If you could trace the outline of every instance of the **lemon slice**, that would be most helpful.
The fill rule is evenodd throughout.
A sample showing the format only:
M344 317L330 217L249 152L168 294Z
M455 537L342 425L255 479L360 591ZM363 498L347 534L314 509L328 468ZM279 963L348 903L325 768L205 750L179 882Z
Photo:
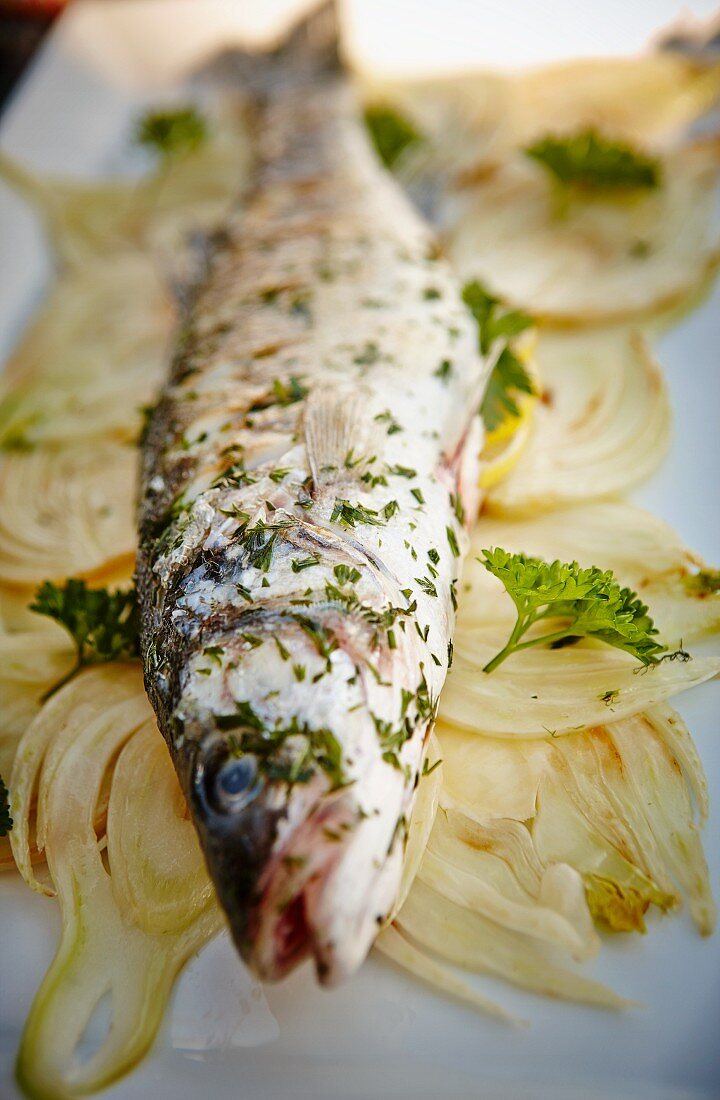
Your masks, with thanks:
M531 356L536 344L533 333L533 339L523 342L524 346L516 350L533 382L535 394L517 394L516 401L520 415L509 415L495 428L486 434L481 459L479 484L482 489L487 490L494 486L510 473L519 461L530 438L533 425L535 407L541 390L537 368Z
M531 397L521 403L521 416L509 418L497 429L488 438L482 453L479 483L481 488L486 490L494 486L510 473L520 459L529 440L532 429L534 406L537 398Z

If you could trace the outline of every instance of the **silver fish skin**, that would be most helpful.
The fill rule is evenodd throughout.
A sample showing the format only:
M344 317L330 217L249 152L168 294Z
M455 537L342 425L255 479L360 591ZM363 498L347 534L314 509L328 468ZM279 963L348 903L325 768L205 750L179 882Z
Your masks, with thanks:
M484 377L475 325L431 236L369 147L357 104L327 36L327 10L295 33L274 55L237 59L250 101L257 159L250 191L215 239L207 276L182 327L170 377L152 418L143 453L138 573L146 686L182 783L216 889L241 954L260 977L277 980L310 955L322 983L335 984L357 969L392 910L400 882L406 829L451 651L456 585L466 541L462 510L475 508L480 429L476 411Z

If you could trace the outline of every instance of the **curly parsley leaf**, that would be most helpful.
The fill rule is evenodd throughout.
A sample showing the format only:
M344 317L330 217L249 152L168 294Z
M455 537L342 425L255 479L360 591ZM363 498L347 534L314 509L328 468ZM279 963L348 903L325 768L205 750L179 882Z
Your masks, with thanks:
M634 592L619 585L611 571L602 571L596 567L582 568L576 563L549 562L522 554L512 554L501 548L483 549L481 563L502 582L517 608L517 620L506 645L483 669L490 673L511 655L531 646L548 644L558 648L587 636L629 653L645 666L658 664L663 653L667 659L666 648L654 639L657 631L646 607ZM557 620L554 630L537 637L521 640L531 627L544 620Z
M660 162L625 143L608 139L591 127L567 137L549 135L524 148L524 153L544 168L562 185L587 192L601 192L657 188L661 180Z
M389 106L378 104L367 107L363 115L372 142L380 159L387 168L391 169L404 151L422 140L422 136L408 119Z
M3 780L2 776L0 776L0 837L5 837L13 829L13 820L10 813L9 796L9 792Z
M493 368L480 409L481 415L487 431L493 431L509 416L519 416L519 409L514 395L521 392L531 395L535 393L533 383L525 367L510 345L513 340L533 324L532 318L520 310L506 309L501 300L476 281L471 281L463 287L462 298L477 322L479 331L479 347L482 354L486 356L497 341L501 341L505 344Z
M72 638L76 649L76 661L69 673L46 693L45 700L72 678L81 669L90 665L132 659L139 656L139 613L136 589L110 591L104 588L90 589L84 580L69 579L61 586L47 580L38 590L29 608L34 612L48 616L65 628Z
M192 106L169 110L149 110L138 121L135 132L135 141L140 145L148 148L157 153L164 159L193 152L203 144L207 137L207 123L200 113Z

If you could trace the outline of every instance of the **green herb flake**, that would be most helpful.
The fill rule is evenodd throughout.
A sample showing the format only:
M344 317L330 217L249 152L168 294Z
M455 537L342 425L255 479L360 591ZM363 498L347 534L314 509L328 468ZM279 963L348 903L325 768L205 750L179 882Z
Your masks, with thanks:
M347 584L354 584L361 579L361 573L357 568L348 566L345 564L338 564L333 567L334 575L341 586Z
M354 528L359 524L379 526L383 524L377 511L367 508L361 504L351 504L347 499L337 498L329 521L334 522L347 529Z
M389 410L385 410L374 417L376 422L385 423L388 425L387 430L387 434L390 435L403 431L402 427Z
M453 555L457 559L460 555L460 550L456 534L452 527L446 525L446 532L447 540Z
M213 663L222 668L222 657L225 651L223 646L216 645L203 647L203 655L209 657Z
M301 559L292 559L291 566L293 573L299 573L304 570L316 566L320 563L320 556L317 554L313 554L309 556Z
M437 590L432 581L427 578L420 578L416 577L415 580L426 593L430 596L437 598Z
M284 480L291 471L290 466L285 468L277 468L269 473L269 477L274 483L278 484Z
M436 377L446 384L451 376L453 368L451 361L444 359L433 373L435 377Z
M450 497L451 505L456 518L460 524L464 524L465 520L465 512L463 504L459 494L452 493Z
M607 706L611 709L613 705L617 700L620 694L619 689L612 689L599 694L597 698Z

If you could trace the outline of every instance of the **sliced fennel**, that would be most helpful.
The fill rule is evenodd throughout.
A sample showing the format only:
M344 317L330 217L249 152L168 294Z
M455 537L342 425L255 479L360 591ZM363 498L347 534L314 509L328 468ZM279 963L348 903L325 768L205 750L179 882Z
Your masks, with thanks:
M0 389L0 449L28 448L39 445L71 445L90 437L135 442L141 421L140 408L153 399L163 372L164 354L173 320L167 289L151 257L129 253L97 261L79 270L65 272L50 295L50 299L13 353Z
M531 432L521 461L488 494L486 506L493 513L513 514L533 512L595 498L600 499L621 493L653 473L666 453L670 440L671 414L665 381L642 336L621 329L574 334L541 334L537 348L538 371L543 384L543 399L535 405Z
M222 924L192 826L184 814L176 778L143 691L138 666L106 666L84 672L52 698L21 741L11 779L16 825L11 840L18 868L32 888L57 894L63 919L60 946L32 1005L18 1056L17 1071L19 1083L30 1095L49 1100L62 1100L105 1087L132 1067L150 1046L159 1027L172 983L183 964ZM110 993L113 1026L92 1055L80 1063L75 1053L101 999ZM37 847L45 851L52 887L38 881L30 864L32 797L37 787ZM115 766L107 812L107 866L103 857L104 815L97 812L107 800L108 775ZM154 813L152 831L146 825L150 807Z
M665 706L568 737L529 741L499 741L449 727L438 730L444 761L444 780L440 803L448 810L456 810L497 839L502 836L513 867L528 870L535 858L543 867L564 862L584 877L593 914L607 927L643 929L642 915L650 902L664 909L678 905L685 894L698 929L705 934L714 927L715 912L695 816L702 822L706 809L706 780L678 714Z
M626 1008L630 1003L607 988L556 962L537 940L502 926L482 915L445 898L423 882L417 881L396 921L401 933L433 955L469 970L501 977L529 991L607 1008Z
M99 577L132 562L136 543L134 512L135 498L136 454L131 447L97 442L87 446L77 445L61 449L41 448L32 451L7 453L0 461L0 581L14 585L36 585L47 579L62 580L67 576Z
M409 117L425 139L399 167L401 175L436 170L468 183L504 156L546 134L550 122L554 133L569 134L589 126L602 127L618 139L660 147L700 116L720 97L720 68L716 65L701 68L668 51L653 51L637 57L589 59L554 64L512 74L481 70L456 76L385 78L369 73L360 73L364 97L394 104Z
M244 138L243 115L235 98L220 99L210 112L207 140L194 152L162 161L153 173L140 180L120 179L90 184L35 176L5 154L0 159L0 176L31 202L44 217L56 252L66 266L81 267L112 251L122 253L129 248L147 251L166 263L175 262L190 232L213 230L239 189L249 163L249 149Z
M720 658L708 657L668 661L644 670L628 655L587 639L562 650L535 647L514 655L512 659L490 674L481 672L506 643L508 632L504 625L490 624L458 629L455 644L455 659L440 701L440 719L443 723L477 730L498 737L537 737L566 734L606 722L609 715L617 719L640 712L720 673Z
M674 150L663 158L663 186L635 197L562 197L561 203L552 181L520 151L493 165L469 185L446 196L441 216L443 225L448 227L448 250L454 266L463 280L478 279L517 308L526 310L542 323L556 325L598 325L647 316L669 308L692 296L718 262L718 242L712 231L714 196L720 162L719 146L713 138Z
M464 825L441 811L436 821L418 877L444 897L503 926L561 949L579 961L592 957L600 948L585 901L582 879L573 868L559 862L538 870L536 875L519 876L493 844L492 834L470 822Z

